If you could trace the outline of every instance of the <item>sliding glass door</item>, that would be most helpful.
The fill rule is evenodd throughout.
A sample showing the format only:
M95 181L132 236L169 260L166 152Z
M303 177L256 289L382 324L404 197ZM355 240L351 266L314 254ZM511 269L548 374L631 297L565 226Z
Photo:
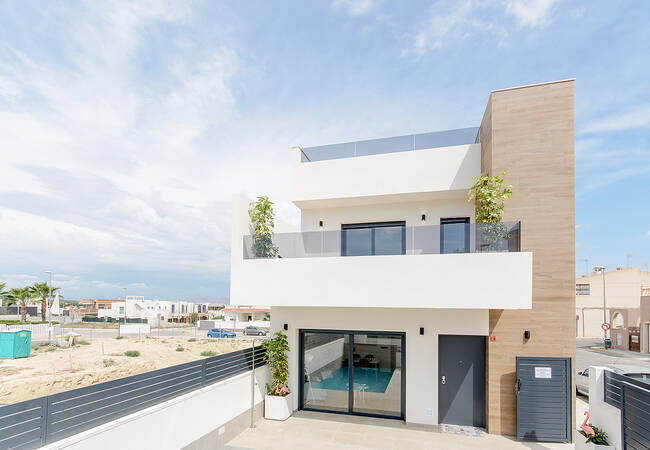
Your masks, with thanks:
M405 366L404 342L405 338L404 333L376 332L364 332L329 330L300 330L300 364L303 375L303 382L300 388L300 405L302 409L387 417L404 418Z

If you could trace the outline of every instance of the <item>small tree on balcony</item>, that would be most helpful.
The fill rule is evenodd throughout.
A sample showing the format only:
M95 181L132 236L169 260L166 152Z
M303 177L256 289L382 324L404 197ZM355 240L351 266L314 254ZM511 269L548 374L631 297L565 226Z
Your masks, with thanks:
M255 257L262 258L270 258L278 256L278 247L273 244L274 214L272 203L267 196L259 196L256 201L250 203L248 212L250 221L250 231L252 239L252 250Z
M497 175L491 176L483 174L479 177L473 177L475 184L469 189L468 196L468 201L474 201L477 227L477 238L479 238L478 244L481 251L495 251L502 250L503 240L509 238L510 234L505 225L501 223L504 209L504 201L510 198L512 194L512 185L504 185L505 180L506 170Z

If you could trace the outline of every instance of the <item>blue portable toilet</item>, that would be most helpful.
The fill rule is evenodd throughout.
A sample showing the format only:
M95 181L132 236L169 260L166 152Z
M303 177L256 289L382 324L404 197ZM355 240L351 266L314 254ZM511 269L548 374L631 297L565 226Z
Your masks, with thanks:
M29 357L31 352L31 330L12 330L10 331L0 331L0 358L14 358Z

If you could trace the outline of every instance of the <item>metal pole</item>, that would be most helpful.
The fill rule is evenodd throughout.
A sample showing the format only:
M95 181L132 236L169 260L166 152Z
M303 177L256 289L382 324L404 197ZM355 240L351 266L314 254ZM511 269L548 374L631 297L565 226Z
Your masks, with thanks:
M45 273L49 273L48 297L46 301L46 309L48 321L48 341L52 341L52 332L51 315L51 311L49 306L48 305L48 301L51 302L52 288L52 271L45 271Z
M605 278L605 268L601 269L603 284L603 314L604 320L603 318L603 323L607 322L606 303L606 298L605 293L606 295ZM607 330L605 328L604 331L604 348L606 349Z
M255 391L254 393L255 387L255 339L253 336L252 343L252 361L251 384L251 411L250 424L250 428L255 428L254 421L255 396Z

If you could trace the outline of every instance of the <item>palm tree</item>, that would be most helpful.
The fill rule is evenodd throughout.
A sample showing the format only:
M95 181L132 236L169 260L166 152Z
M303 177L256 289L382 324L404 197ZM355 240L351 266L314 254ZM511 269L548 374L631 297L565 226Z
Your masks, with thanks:
M42 303L41 312L42 321L45 322L46 320L46 311L48 307L47 299L59 289L59 288L50 287L46 282L36 283L32 286L28 288L31 296L41 298Z
M10 301L12 301L16 303L20 303L21 309L21 323L26 321L27 310L26 309L28 300L32 297L29 291L29 287L25 287L23 288L14 288L10 289L8 296Z

